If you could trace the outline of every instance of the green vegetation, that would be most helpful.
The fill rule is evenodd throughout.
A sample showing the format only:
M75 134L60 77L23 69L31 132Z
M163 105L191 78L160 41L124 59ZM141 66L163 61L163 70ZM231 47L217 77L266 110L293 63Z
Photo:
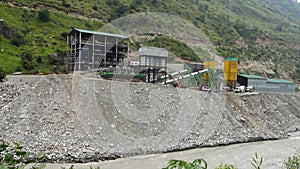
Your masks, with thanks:
M50 21L50 14L48 9L42 9L38 11L38 19L41 21L46 22Z
M233 165L229 164L224 164L226 165L221 164L221 165L215 168L216 169L235 169L237 168Z
M275 60L290 77L294 79L300 79L298 68L296 65L300 59L299 37L300 31L300 3L297 3L293 0L255 0L251 1L235 0L206 0L202 1L194 0L179 1L173 0L153 0L149 1L131 0L94 0L84 1L62 0L45 0L41 1L21 0L5 0L0 3L0 15L3 20L0 24L0 28L5 27L5 32L0 29L0 63L7 74L19 70L25 72L31 73L35 70L39 70L45 73L66 71L63 65L66 55L66 35L71 31L70 27L77 27L82 29L97 30L104 24L126 15L147 11L167 13L175 15L187 20L195 25L205 33L216 47L220 55L224 57L233 56L238 57L242 61L254 60L261 61ZM169 37L155 37L151 40L135 43L165 47L177 56L187 60L200 61L206 57L202 56L195 56L193 52L186 46ZM27 59L29 53L32 58Z
M300 169L300 155L296 156L297 155L290 157L289 157L287 161L286 161L284 165L285 165L286 169Z
M31 163L38 163L44 160L45 156L44 152L40 152L36 155L33 155L23 149L23 147L20 143L16 143L10 144L4 140L0 140L0 169L24 169L26 165L30 164ZM44 169L46 166L46 164L42 163L38 164L34 164L30 169ZM74 169L74 165L71 165L69 169ZM101 169L98 167L94 169ZM62 169L65 169L65 167L62 167ZM93 169L91 166L90 169Z
M0 64L6 73L11 73L17 71L22 71L26 73L32 73L37 70L47 73L58 71L63 71L64 66L60 63L65 59L67 47L66 44L66 36L70 31L72 26L87 29L97 29L103 24L101 23L84 19L73 18L65 13L49 11L46 9L41 9L39 11L13 7L0 3L0 15L3 20L0 24L1 27L6 29L0 29Z
M168 162L168 166L165 168L162 169L207 169L208 167L208 166L207 162L203 159L197 159L190 163L180 160L171 160ZM259 160L257 152L256 154L255 152L255 156L252 158L253 162L251 162L251 165L256 169L261 169L261 167L263 160L261 157ZM226 164L224 165L222 164L218 166L214 169L236 169L236 167L234 165L230 164ZM293 163L292 161L291 163Z
M255 153L255 155L252 159L251 165L256 169L261 169L262 164L263 160L263 158L259 158L257 153Z
M3 140L0 140L0 169L24 169L27 164L34 163L38 163L42 161L46 158L44 152L41 152L36 155L33 155L23 149L22 143L15 143L11 144ZM200 158L195 160L192 162L188 162L181 160L170 160L167 167L162 169L208 169L208 163L204 159ZM300 169L300 155L296 156L289 157L284 164L284 168L289 169ZM264 159L258 157L256 152L255 155L252 159L251 165L256 169L261 169L262 164ZM214 169L238 169L234 165L230 164L221 164ZM39 163L41 164L36 164L31 167L31 169L44 169L47 165L43 163ZM70 165L69 169L74 169L74 165ZM65 167L61 167L62 169L66 169ZM98 167L94 169L100 169L100 167ZM90 169L93 169L91 166Z
M296 63L296 71L295 75L297 79L300 79L300 63L298 63L300 62Z
M41 161L44 157L44 153L42 152L41 152L34 156L30 154L30 153L23 150L23 146L19 143L15 143L12 145L2 140L0 140L0 155L1 153L0 160L0 168L3 169L24 169L25 165L32 163ZM40 164L36 166L34 166L30 169L44 169L46 165L44 164Z
M4 72L2 67L0 67L0 82L4 80L6 76L5 72Z
M137 50L142 46L148 46L159 47L167 49L171 54L169 55L173 55L172 54L185 60L194 61L201 61L200 59L195 52L184 43L172 38L165 36L155 36L154 38L137 41L134 42L129 46L133 49Z
M190 163L180 160L170 160L167 167L162 169L207 169L207 162L203 159L198 159L194 160L194 161Z
M75 169L74 166L75 165L71 165L68 169ZM62 169L66 169L68 168L62 167L60 168ZM95 169L101 169L100 168L100 167L96 167ZM94 169L93 167L88 168L90 169Z
M162 169L207 169L208 167L208 166L207 162L203 159L197 159L190 163L180 160L170 160L167 167ZM283 168L288 169L300 169L300 155L294 155L296 156L288 157L288 159L284 164ZM263 159L258 157L258 155L256 152L255 155L252 159L252 160L251 164L254 169L261 169L262 163L263 163ZM222 164L218 166L214 169L237 169L234 165L230 164Z

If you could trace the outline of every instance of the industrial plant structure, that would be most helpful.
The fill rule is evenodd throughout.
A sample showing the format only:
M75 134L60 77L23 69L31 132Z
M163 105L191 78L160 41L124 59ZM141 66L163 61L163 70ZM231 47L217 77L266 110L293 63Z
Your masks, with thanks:
M103 67L124 65L124 60L125 54L129 52L129 47L120 44L123 40L128 38L126 36L108 33L92 31L85 30L73 28L69 35L67 40L70 47L69 58L70 56L69 67L69 71L82 71L94 69L98 69L99 67Z
M128 61L128 65L125 65L124 59L126 55L129 56L129 46L127 42L127 46L121 43L124 39L129 39L126 36L108 33L91 31L73 28L68 37L68 44L70 47L70 56L69 69L72 71L83 71L96 69L100 69L100 75L105 78L110 79L122 79L137 80L154 83L171 84L173 85L179 83L176 86L193 88L202 87L216 91L220 91L221 83L225 84L230 89L234 89L238 86L245 87L253 86L256 92L287 93L295 93L295 83L286 80L274 79L268 79L260 76L254 75L238 74L238 58L224 58L224 79L221 75L220 70L216 70L216 61L207 61L203 63L187 63L188 67L183 70L171 73L168 73L167 67L168 61L168 51L163 48L144 46L139 49L139 61Z
M252 86L254 87L256 92L279 93L295 93L295 84L292 82L287 80L277 79L268 79L260 76L254 75L238 74L237 78L237 82L241 85L246 86Z
M229 87L234 88L236 85L238 69L238 59L236 58L225 58L224 61L224 77L225 81Z
M167 50L163 48L160 48L152 47L145 46L139 49L139 64L140 68L144 69L146 74L147 74L147 79L145 80L149 83L150 82L155 82L157 78L157 74L159 70L163 69L164 71L164 76L166 76L167 68L168 55L168 51Z

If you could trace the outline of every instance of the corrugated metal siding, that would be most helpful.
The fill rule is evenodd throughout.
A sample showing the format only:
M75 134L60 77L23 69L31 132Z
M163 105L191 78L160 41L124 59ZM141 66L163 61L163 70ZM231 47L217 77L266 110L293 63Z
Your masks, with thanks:
M266 78L256 75L240 74L237 75L250 79L266 79Z
M73 30L84 33L93 34L98 35L111 37L115 38L126 39L129 37L117 34L114 34L110 33L100 32L85 30L74 28Z
M255 87L255 91L258 92L265 92L265 88L267 88L267 84L265 79L248 79L248 86L253 86Z
M248 79L248 86L254 86L256 92L261 92L278 93L295 93L295 84L291 83L268 83L267 80L263 79Z
M147 56L160 57L167 58L168 56L168 52L167 50L163 48L160 48L152 47L145 46L139 49L139 55L142 56Z
M295 84L291 83L267 83L268 88L267 86L266 91L266 92L279 93L294 93L295 91Z

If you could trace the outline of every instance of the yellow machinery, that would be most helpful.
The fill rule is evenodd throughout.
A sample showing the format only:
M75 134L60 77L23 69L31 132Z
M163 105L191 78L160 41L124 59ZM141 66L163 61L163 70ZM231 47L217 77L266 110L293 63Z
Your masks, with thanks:
M224 77L226 82L228 82L229 87L233 87L233 89L236 85L238 69L238 59L236 58L225 58L224 61Z
M214 71L216 70L216 62L214 61L207 61L205 62L204 63L204 69L209 69L209 68ZM210 74L206 73L204 75L204 79L207 83L209 80L209 75Z

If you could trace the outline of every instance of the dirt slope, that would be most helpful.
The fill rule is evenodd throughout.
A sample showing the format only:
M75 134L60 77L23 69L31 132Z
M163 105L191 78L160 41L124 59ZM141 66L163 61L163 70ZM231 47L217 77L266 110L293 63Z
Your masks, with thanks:
M300 95L263 94L241 95L230 93L209 93L156 85L103 80L91 77L84 77L80 75L58 76L8 76L9 81L0 84L0 138L10 141L23 141L27 149L34 152L45 151L50 161L68 161L77 162L96 161L100 159L109 159L140 154L157 153L185 149L194 147L209 146L266 139L276 139L284 137L289 133L300 129Z

